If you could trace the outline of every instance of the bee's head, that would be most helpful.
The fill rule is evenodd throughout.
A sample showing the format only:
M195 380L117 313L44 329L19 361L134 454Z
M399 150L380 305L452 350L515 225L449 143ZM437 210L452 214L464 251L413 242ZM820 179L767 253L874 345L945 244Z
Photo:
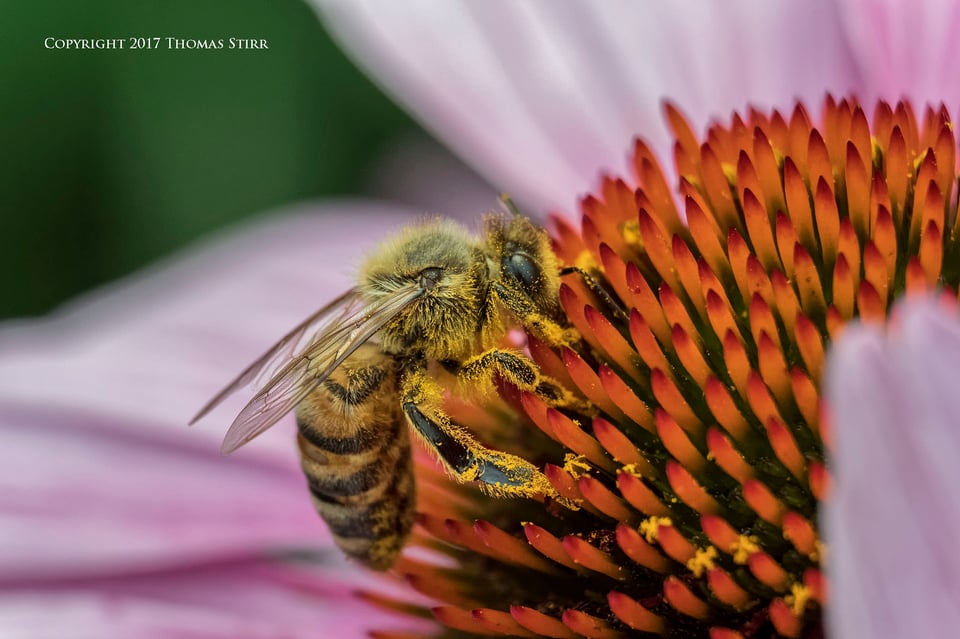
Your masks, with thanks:
M490 253L499 261L499 281L513 295L525 299L534 310L554 318L559 311L559 266L546 232L527 218L520 216L505 217L500 215L492 215L485 220L485 236Z
M382 244L367 261L362 271L361 286L365 295L375 301L412 285L421 293L382 331L383 346L389 353L417 349L423 350L431 357L441 358L455 356L456 351L465 349L464 341L473 338L477 330L481 305L480 295L486 284L487 268L483 253L472 236L458 224L447 220L432 220L403 229L398 235Z

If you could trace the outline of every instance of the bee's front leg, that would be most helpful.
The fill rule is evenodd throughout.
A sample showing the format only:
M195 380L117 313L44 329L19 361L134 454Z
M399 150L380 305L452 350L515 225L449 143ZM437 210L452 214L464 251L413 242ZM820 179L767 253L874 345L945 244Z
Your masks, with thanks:
M438 384L426 375L421 366L404 374L402 385L402 409L414 431L434 453L450 475L461 482L476 481L485 493L499 497L549 497L564 502L540 470L523 458L500 451L491 450L483 446L464 428L450 420L440 407L442 392Z
M486 384L491 381L494 373L498 373L507 381L523 391L533 392L551 406L579 409L588 409L583 402L554 380L542 374L537 364L524 354L517 351L493 348L467 360L451 370L465 383L472 386Z
M629 321L629 314L625 308L608 292L594 276L584 269L574 266L570 266L563 268L560 272L561 276L572 274L577 274L594 295L604 304L613 315L625 321Z
M497 298L518 319L522 326L551 347L573 346L581 342L581 337L577 330L568 326L563 326L537 306L533 301L515 286L508 286L501 282L492 283L492 289Z

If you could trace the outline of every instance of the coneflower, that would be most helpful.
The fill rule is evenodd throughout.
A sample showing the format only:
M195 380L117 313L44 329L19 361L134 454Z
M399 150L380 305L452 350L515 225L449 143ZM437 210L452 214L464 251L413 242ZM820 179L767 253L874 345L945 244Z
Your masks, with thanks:
M651 635L718 639L822 636L822 607L829 602L822 567L830 551L818 528L818 506L830 490L826 457L831 435L819 402L824 353L850 319L882 323L897 296L936 288L956 291L960 254L957 249L956 142L946 107L927 108L919 119L909 103L878 103L869 118L857 101L827 99L816 124L801 103L789 115L755 110L709 129L701 142L676 107L664 109L675 139L673 172L665 172L644 141L635 142L633 181L611 177L581 203L581 229L555 219L555 253L575 271L565 278L559 297L570 322L583 336L582 347L554 351L529 338L529 352L544 370L594 407L583 413L549 408L536 397L504 386L501 403L480 408L452 398L449 412L491 446L508 450L539 464L557 492L579 510L546 500L496 500L447 479L425 455L420 463L418 524L410 548L395 570L416 590L440 603L429 609L368 593L362 595L382 605L434 618L449 630L485 635L608 638Z

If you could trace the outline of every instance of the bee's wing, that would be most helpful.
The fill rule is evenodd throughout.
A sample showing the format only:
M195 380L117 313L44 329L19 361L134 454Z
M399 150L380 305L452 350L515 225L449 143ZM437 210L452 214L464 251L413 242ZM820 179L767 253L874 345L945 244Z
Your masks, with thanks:
M362 344L372 337L423 292L416 284L411 283L370 304L358 304L359 296L348 300L349 304L337 322L317 336L306 350L290 361L272 377L244 408L231 425L223 441L221 452L230 453L265 431L291 410L320 384L348 357Z
M231 394L238 390L255 382L254 386L259 390L265 382L273 378L282 368L309 348L323 331L324 326L338 324L336 318L345 317L359 301L358 290L350 289L311 315L282 338L257 360L252 363L201 408L189 423L193 424L202 418Z

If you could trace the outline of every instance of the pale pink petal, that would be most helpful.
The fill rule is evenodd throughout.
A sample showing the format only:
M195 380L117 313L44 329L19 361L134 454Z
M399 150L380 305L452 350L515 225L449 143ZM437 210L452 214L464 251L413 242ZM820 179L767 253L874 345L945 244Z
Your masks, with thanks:
M421 133L399 138L380 153L375 164L371 167L364 191L372 196L399 203L414 209L463 220L476 220L484 213L499 209L500 193L433 138Z
M321 13L340 42L382 86L499 189L507 191L538 211L573 208L575 196L593 187L601 171L622 173L632 137L639 134L651 141L666 163L672 158L668 135L661 116L661 101L666 97L680 105L698 127L751 103L763 106L790 106L795 97L818 102L827 90L844 93L858 86L857 71L850 57L833 4L826 0L798 3L739 0L711 4L693 0L664 3L625 1L594 2L426 0L398 3L389 0L337 1L317 0Z
M328 533L313 510L294 457L287 466L258 463L256 459L222 458L213 446L206 452L198 444L185 441L181 444L135 431L138 423L97 414L39 408L0 411L4 445L0 449L0 570L3 579L53 578L68 575L120 574L163 568L183 567L197 561L245 556L285 547L312 548L334 554Z
M353 570L343 564L323 566L322 570L288 567L260 562L202 566L188 572L172 572L130 577L47 584L25 584L13 589L0 586L0 636L21 639L310 639L321 637L356 639L367 636L368 630L403 627L416 630L418 622L374 609L354 596L356 589L383 589L371 575Z
M845 331L831 350L825 395L832 414L836 442L832 460L836 480L831 498L827 501L825 519L831 587L828 615L833 636L845 639L899 639L905 637L955 637L960 624L960 558L955 548L960 535L960 433L957 416L957 389L960 384L960 319L955 308L946 310L933 300L904 302L897 310L889 332L857 325Z
M957 37L960 26L960 5L950 0L928 0L909 2L897 0L844 0L839 3L844 30L855 59L861 70L863 81L860 98L871 101L879 97L893 102L908 96L917 107L927 102L937 104L943 101L953 110L960 101L960 86L957 82L960 72L960 42Z
M186 425L197 409L239 370L305 316L350 285L358 260L391 230L411 221L417 215L390 207L343 202L264 220L84 299L48 319L6 324L0 331L0 541L0 576L8 579L136 572L299 545L336 554L324 527L310 505L295 448L292 419L288 419L233 456L221 458L218 446L230 421L246 398L241 393L193 428Z

